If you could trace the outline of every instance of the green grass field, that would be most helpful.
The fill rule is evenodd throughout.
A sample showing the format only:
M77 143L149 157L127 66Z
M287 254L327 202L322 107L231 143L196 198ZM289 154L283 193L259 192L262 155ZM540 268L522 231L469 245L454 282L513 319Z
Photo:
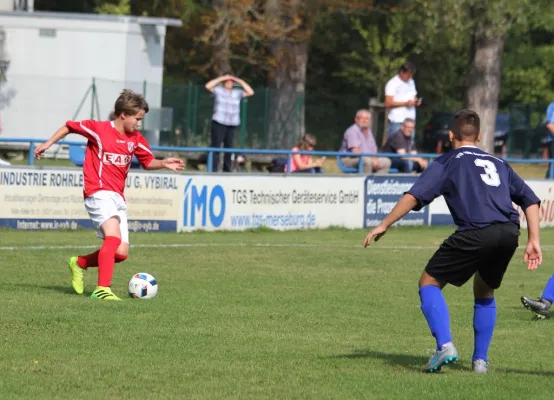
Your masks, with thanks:
M365 231L332 230L288 233L261 231L235 233L133 234L130 260L116 266L113 291L124 296L128 279L134 272L151 272L157 279L160 287L157 299L144 301L127 298L122 302L101 302L73 294L65 261L71 255L87 252L100 243L91 231L63 232L0 231L0 257L2 261L0 339L0 398L53 399L222 399L550 399L554 391L554 365L552 361L552 320L535 322L519 302L520 295L539 295L548 277L554 272L551 247L546 246L543 267L532 274L521 264L522 250L518 250L498 295L498 323L490 352L491 368L489 375L477 376L471 372L473 298L470 284L460 289L447 287L444 292L450 308L453 335L462 359L457 365L444 367L441 374L428 375L420 372L434 344L419 308L417 281L428 258L451 229L425 228L394 229L371 249L360 248ZM91 293L96 282L96 270L87 270L85 295ZM543 230L543 244L553 243L554 230Z

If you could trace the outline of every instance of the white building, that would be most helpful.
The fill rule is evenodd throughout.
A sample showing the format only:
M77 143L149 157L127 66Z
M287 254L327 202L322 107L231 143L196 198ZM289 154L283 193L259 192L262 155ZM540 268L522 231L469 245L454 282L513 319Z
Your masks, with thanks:
M181 20L157 18L41 12L1 11L6 0L0 0L0 67L3 73L0 77L0 138L47 138L68 119L107 119L115 100L122 89L127 88L144 93L152 111L146 117L147 138L155 145L159 139L161 97L166 26L181 26Z

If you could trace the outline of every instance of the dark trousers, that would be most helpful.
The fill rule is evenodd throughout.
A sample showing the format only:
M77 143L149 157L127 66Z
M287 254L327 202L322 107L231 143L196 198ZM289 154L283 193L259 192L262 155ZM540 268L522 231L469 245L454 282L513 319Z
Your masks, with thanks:
M418 172L418 173L423 171L418 163L410 160L406 160L398 158L391 158L391 168L399 169L398 170L399 172L404 173Z
M305 173L312 174L319 173L323 173L323 169L320 167L312 167L314 168L309 168L301 170L296 170L292 172L294 173Z
M554 158L554 138L553 140L548 143L547 142L548 150L548 158L550 159ZM552 173L552 177L554 177L554 162L553 164L549 164L549 166L547 170L545 178L548 179L550 179L550 171L553 170Z
M210 147L216 148L220 148L222 141L224 148L233 148L235 126L230 126L224 125L212 120L211 142ZM232 172L232 155L229 151L224 154L224 159L223 172ZM220 158L220 152L214 152L212 171L217 172L219 168Z

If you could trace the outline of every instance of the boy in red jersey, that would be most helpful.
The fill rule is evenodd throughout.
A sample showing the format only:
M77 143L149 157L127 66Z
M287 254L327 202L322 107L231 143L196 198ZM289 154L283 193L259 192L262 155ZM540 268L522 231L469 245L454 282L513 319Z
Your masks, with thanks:
M121 300L112 292L110 287L115 263L124 261L128 257L129 247L129 232L126 212L127 208L123 193L132 158L135 156L145 170L157 170L165 168L177 172L185 167L183 161L177 158L155 159L145 138L137 130L149 108L143 96L125 89L118 98L114 106L115 121L101 121L87 120L78 122L68 121L46 142L35 148L35 157L40 158L46 150L70 133L80 134L88 139L83 170L85 207L97 231L97 236L104 240L100 249L88 255L69 258L68 264L72 274L72 285L77 294L82 294L84 289L83 271L90 267L98 267L98 285L90 298L106 300Z

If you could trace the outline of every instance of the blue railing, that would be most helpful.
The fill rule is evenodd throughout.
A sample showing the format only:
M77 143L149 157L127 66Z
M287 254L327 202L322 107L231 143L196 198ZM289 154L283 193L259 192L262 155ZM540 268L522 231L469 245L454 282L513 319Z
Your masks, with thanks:
M296 154L307 155L333 157L359 157L357 172L358 175L363 175L363 156L376 157L401 158L408 156L395 153L358 153L331 151L302 151L282 150L252 149L229 148L195 147L150 146L153 151L159 151L185 153L208 153L206 164L208 173L213 171L213 161L214 153L225 153L250 154L279 155L287 157L287 166L285 174L290 171L292 156ZM42 139L0 138L0 142L29 144L28 155L28 165L34 165L35 161L34 152L37 143L43 143L48 140ZM550 166L548 173L549 179L554 179L554 159L529 159L505 158L504 160L510 163L535 164L543 164L548 163ZM430 163L434 159L438 158L440 155L432 153L419 153L413 156L428 159ZM58 145L81 146L86 146L85 142L79 142L62 140L56 143Z

